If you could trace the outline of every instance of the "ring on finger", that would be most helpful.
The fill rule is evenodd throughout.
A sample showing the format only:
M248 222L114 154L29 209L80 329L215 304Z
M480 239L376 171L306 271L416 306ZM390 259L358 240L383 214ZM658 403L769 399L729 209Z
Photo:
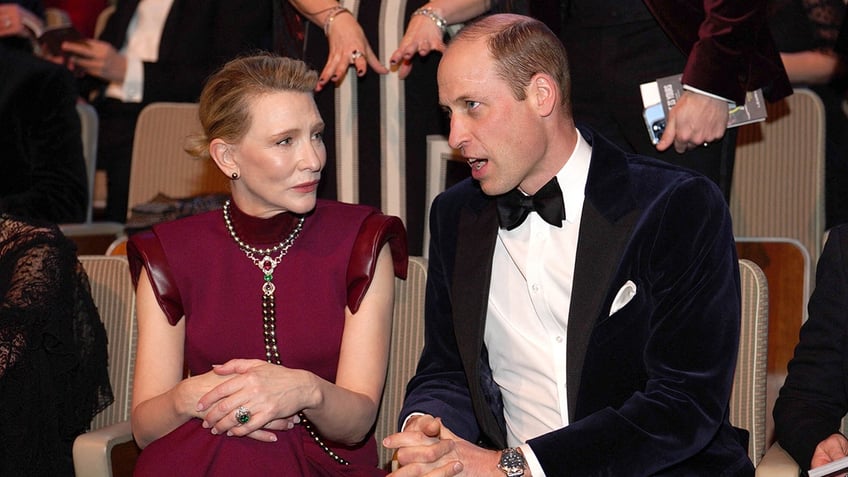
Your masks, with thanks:
M242 425L248 423L251 417L250 411L244 406L239 406L236 410L234 416L239 425Z
M350 62L352 64L359 58L363 57L364 55L361 51L357 50L355 50L351 53Z

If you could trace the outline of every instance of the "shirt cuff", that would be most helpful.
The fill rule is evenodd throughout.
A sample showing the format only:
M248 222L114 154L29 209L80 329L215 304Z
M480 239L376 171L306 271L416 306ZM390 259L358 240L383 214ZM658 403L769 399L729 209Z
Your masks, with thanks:
M733 107L736 106L735 102L723 97L710 93L688 85L684 84L683 89L688 91L724 101L728 103Z
M404 431L406 426L408 422L412 417L424 415L424 413L418 412L415 412L411 413L405 418L401 427L401 432Z
M110 83L108 90L108 96L118 99L126 103L140 103L143 98L143 87L144 83L143 72L143 62L138 58L127 55L126 62L126 71L123 83Z
M536 457L529 444L523 444L519 446L522 452L528 467L533 477L546 477L546 476L537 457Z

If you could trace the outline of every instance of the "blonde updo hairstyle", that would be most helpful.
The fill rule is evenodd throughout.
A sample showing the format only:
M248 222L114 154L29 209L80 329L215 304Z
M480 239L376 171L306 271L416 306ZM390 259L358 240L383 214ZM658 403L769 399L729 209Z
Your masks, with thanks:
M251 127L250 101L258 96L278 92L292 91L311 94L317 83L318 74L302 61L263 52L249 56L240 57L230 61L210 77L202 91L199 102L199 117L202 128L202 132L188 138L185 150L191 155L198 158L210 158L209 145L213 139L218 138L230 144L238 144Z

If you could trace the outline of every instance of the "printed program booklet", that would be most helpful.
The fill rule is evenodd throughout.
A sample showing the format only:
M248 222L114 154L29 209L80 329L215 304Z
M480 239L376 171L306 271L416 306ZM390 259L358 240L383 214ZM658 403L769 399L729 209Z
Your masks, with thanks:
M808 477L843 477L848 475L848 457L837 460L825 465L817 467L808 471Z
M640 85L643 102L645 122L653 143L656 144L665 128L665 119L668 115L669 110L674 106L679 99L683 91L683 87L681 82L682 74L656 79L658 80ZM730 110L728 120L728 128L765 120L767 113L765 103L761 89L747 92L745 105L729 106Z

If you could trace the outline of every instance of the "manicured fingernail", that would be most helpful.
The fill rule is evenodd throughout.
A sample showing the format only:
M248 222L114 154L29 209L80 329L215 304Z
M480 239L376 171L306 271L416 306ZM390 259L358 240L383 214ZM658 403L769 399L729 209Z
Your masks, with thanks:
M230 431L229 431L225 434L229 437L232 437L233 435L234 434Z
M208 429L210 427L208 423L209 422L203 421L202 423L202 427L206 429Z
M213 429L212 427L211 432L213 435L217 435L218 433L218 432L214 427Z

